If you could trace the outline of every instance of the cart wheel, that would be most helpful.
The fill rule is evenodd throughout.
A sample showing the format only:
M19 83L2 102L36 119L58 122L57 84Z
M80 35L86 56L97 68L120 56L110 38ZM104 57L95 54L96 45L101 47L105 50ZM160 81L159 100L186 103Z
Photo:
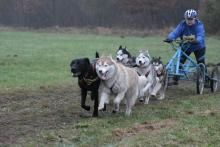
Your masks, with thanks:
M197 90L197 94L203 94L204 89L205 77L205 68L203 64L202 64L198 66L197 69L197 76L196 80Z
M212 70L211 77L210 85L211 89L211 92L216 92L218 88L218 68L216 67Z

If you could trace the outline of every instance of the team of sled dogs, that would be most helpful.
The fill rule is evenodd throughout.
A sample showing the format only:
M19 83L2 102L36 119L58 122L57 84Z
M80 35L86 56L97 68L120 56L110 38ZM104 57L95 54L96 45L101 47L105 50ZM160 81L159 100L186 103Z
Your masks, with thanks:
M161 100L165 98L165 92L167 84L167 75L165 67L162 62L160 58L152 58L147 50L140 50L137 57L133 57L129 52L126 47L119 46L119 47L116 53L116 61L111 56L107 56L103 55L100 57L96 53L96 59L90 62L88 58L82 58L73 60L70 65L71 67L71 71L74 77L78 77L78 83L81 89L81 107L87 110L91 107L85 105L87 91L91 91L91 96L92 100L95 100L94 105L94 109L93 116L98 116L98 111L102 110L106 110L106 105L109 104L109 100L110 96L114 96L113 105L113 114L119 111L120 104L122 100L125 102L126 109L125 112L126 115L130 115L133 107L137 99L145 104L148 104L150 97L155 97L158 95L157 99Z

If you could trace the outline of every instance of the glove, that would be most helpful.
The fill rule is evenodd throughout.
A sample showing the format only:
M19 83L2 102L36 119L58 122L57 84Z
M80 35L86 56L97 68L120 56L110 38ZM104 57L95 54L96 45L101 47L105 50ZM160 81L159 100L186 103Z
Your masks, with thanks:
M167 39L163 40L164 42L171 43L173 40L166 38Z
M196 40L195 35L192 35L188 36L183 36L183 39L184 41L193 43L197 41Z

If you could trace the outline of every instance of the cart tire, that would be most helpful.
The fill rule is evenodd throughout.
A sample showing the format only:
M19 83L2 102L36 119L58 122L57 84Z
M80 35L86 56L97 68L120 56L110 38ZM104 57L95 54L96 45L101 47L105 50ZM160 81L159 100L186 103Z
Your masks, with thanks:
M196 83L197 89L197 94L201 94L199 95L203 94L204 89L205 77L205 66L202 64L198 66L197 69Z
M217 91L218 89L218 69L216 66L212 71L211 76L212 80L210 82L211 92L213 92L213 93ZM214 79L216 80L213 80Z

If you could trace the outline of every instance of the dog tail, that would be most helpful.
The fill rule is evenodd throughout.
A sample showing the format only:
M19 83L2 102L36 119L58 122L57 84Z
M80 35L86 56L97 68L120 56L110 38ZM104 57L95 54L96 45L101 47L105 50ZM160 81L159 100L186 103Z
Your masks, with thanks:
M99 54L96 50L96 58L99 58Z

